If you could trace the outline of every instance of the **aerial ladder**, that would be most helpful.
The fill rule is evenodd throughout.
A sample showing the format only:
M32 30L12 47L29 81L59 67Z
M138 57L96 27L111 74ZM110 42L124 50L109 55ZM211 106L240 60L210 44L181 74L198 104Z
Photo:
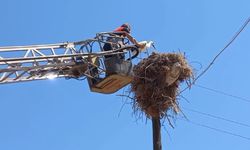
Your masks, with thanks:
M81 41L39 45L19 46L0 47L0 84L14 83L47 79L56 78L74 79L81 80L87 79L91 91L101 93L109 94L117 91L131 82L132 78L132 59L136 58L142 50L132 43L128 38L119 36L111 32L103 32L101 33L97 33L94 38ZM104 50L105 43L111 45L112 49L108 50ZM115 43L111 41L123 40L123 44ZM148 47L153 43L144 41ZM123 55L123 58L118 58ZM109 57L114 56L116 57Z

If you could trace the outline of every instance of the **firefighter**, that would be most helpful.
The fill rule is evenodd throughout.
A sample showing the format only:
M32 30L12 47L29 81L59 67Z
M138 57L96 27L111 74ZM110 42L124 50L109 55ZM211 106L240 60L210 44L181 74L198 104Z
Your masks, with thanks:
M121 48L125 46L124 39L125 38L127 37L133 44L135 44L138 49L141 48L143 48L147 45L138 43L130 34L131 32L131 28L129 24L128 23L124 23L126 24L123 24L119 27L115 29L112 33L117 36L113 37L108 37L106 42L103 47L104 51L108 51L117 49ZM125 61L125 54L123 53L124 54L110 55L106 55L105 58L105 63L107 74L106 73L107 76L111 74L118 73L118 74L131 75L132 67L132 63L127 61Z
M119 27L114 30L113 33L114 34L120 37L121 38L112 38L112 37L107 39L108 42L111 42L109 43L105 43L103 47L104 51L107 51L123 47L125 45L123 39L124 38L126 37L134 44L139 48L144 48L145 46L145 44L141 44L136 41L130 34L131 32L131 28L129 24L128 23L124 23L126 24L123 24ZM120 55L120 58L123 59L124 59L124 55ZM112 57L112 55L108 55L104 58ZM110 44L113 43L115 44Z

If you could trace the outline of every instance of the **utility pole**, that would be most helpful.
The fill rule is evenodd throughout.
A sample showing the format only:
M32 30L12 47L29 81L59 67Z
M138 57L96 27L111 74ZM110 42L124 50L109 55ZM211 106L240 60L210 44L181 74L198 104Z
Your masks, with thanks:
M161 128L160 117L152 117L152 121L153 135L153 150L162 150L161 137Z

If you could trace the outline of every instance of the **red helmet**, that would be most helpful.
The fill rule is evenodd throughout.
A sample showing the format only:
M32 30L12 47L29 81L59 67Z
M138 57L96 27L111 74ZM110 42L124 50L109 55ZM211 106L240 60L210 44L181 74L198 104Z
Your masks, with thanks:
M114 30L117 31L124 31L128 33L130 33L131 29L130 25L128 23L124 23L126 24L123 24L119 27L116 29Z

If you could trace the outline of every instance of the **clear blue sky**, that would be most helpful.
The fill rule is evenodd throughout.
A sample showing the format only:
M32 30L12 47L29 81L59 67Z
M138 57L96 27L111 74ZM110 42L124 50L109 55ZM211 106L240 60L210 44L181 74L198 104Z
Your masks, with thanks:
M250 0L190 0L186 1L174 0L161 0L155 1L143 0L128 0L119 2L115 0L42 0L38 1L32 0L2 0L0 8L0 46L38 44L80 40L92 37L98 32L105 31L110 31L124 22L129 22L133 28L132 34L139 40L154 40L159 51L164 52L180 51L185 52L190 63L200 72L201 68L197 62L201 63L204 68L240 27L250 15ZM7 150L136 150L152 150L152 144L151 122L137 120L132 114L132 109L130 105L125 105L119 117L117 117L124 101L115 95L122 92L111 95L96 94L89 91L86 81L79 81L59 79L55 80L40 81L5 85L0 85L0 150ZM249 63L250 51L250 25L215 63L211 69L199 80L198 84L250 99L249 91L250 79ZM174 150L184 149L189 150L225 150L250 150L250 141L189 123L177 119L175 129L170 128L166 123L166 130L162 130L162 137L163 149ZM195 86L189 91L182 94L187 98L189 103L182 99L180 101L181 106L216 115L247 124L250 124L250 103L214 93ZM250 137L250 128L211 118L183 110L187 117L194 122L235 133L243 136Z

